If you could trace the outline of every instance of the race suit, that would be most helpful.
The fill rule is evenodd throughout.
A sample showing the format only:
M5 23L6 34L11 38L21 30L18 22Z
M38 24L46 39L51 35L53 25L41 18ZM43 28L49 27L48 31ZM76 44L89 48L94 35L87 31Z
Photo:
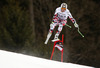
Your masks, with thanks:
M61 32L63 27L67 22L67 18L69 17L72 22L75 23L76 22L74 18L72 16L69 10L67 9L63 12L61 12L61 7L58 7L55 12L54 14L52 23L50 24L50 28L49 32L53 32L53 31L56 25L57 26L58 24L59 28L58 26L58 32L57 30L56 36L59 36L60 32Z

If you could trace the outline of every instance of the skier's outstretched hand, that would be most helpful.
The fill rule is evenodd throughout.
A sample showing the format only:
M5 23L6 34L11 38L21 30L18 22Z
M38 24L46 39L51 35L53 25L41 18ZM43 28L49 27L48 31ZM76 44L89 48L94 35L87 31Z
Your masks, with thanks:
M79 26L75 21L74 25L77 29Z

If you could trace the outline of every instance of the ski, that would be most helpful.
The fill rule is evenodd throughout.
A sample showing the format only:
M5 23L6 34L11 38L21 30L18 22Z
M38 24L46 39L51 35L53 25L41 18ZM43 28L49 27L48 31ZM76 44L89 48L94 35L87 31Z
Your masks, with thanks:
M84 37L84 36L80 31L78 26L78 31L81 36Z
M61 39L53 39L52 42L59 41Z
M44 44L47 44L49 39L50 39L50 38L52 34L50 31L47 36L46 40Z

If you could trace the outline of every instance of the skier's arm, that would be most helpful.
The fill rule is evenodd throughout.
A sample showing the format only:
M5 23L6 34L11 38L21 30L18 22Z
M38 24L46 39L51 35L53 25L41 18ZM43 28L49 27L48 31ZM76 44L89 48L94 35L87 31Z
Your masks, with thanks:
M56 23L58 20L58 7L55 11L53 18L53 19L52 23Z
M52 23L58 22L57 21L58 19L57 14L54 14Z
M77 25L76 21L71 14L69 10L68 11L69 18L74 24L74 26L78 28L78 23Z

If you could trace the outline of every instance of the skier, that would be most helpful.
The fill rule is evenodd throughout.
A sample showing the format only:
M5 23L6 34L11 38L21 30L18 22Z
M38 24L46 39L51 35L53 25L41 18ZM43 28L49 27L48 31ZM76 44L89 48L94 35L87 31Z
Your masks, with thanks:
M48 41L51 36L53 31L56 25L57 26L58 24L58 27L59 25L58 30L55 35L54 40L52 40L53 42L59 40L58 35L59 37L60 32L61 32L63 27L67 22L67 18L69 17L72 22L73 22L75 27L78 28L79 27L75 20L72 16L70 12L67 8L67 4L66 3L62 3L60 7L57 8L54 14L52 23L50 25L49 34L48 32L47 38L45 42L46 45Z

